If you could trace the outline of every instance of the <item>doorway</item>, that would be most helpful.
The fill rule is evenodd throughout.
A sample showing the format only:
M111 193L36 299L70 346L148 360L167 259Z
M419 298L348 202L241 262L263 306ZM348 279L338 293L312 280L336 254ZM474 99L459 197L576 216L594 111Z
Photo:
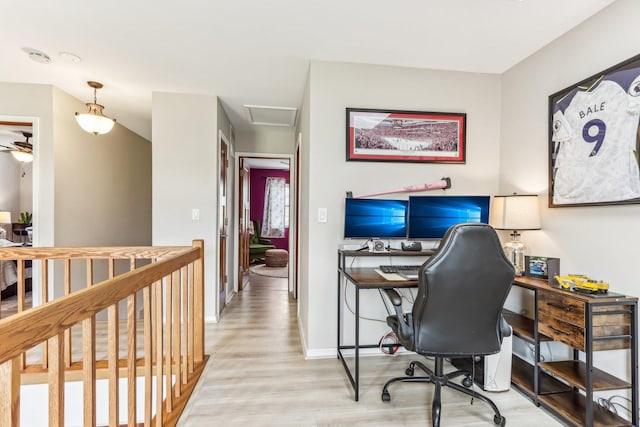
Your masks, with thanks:
M33 176L36 169L34 165L35 151L34 137L37 130L37 119L26 117L0 117L0 181L2 185L0 189L0 211L4 212L0 226L0 246L30 246L38 243L37 230L33 226L36 203L36 181ZM26 309L34 304L38 305L47 298L48 289L43 289L39 286L32 286L33 283L40 283L40 263L27 263L25 270L25 299L22 303ZM3 306L9 303L19 295L17 282L9 282L5 279L13 276L5 275L0 280L0 289L2 293ZM4 268L15 267L12 263L4 264Z
M31 220L33 212L33 126L30 121L4 121L0 122L0 181L2 185L0 189L0 211L11 212L11 223L0 224L0 227L4 227L4 233L0 230L0 237L18 243L31 243L33 239L32 233L27 233L25 229L31 230Z
M287 260L285 272L289 284L288 289L292 292L292 276L294 256L295 212L294 205L296 183L292 171L293 155L245 153L236 153L238 176L237 182L237 213L236 218L238 226L237 263L238 278L235 289L240 292L248 280L250 270L254 272L268 266L265 256L268 249L278 249L278 257L284 254ZM269 212L269 183L278 181L283 185L282 203L273 207L279 212ZM282 229L278 224L279 219L274 220L273 216L282 216Z
M227 234L228 224L227 193L228 160L229 155L228 153L229 145L225 136L220 131L219 138L219 184L218 193L219 219L218 230L219 240L218 244L219 250L219 274L218 281L219 285L218 306L218 316L220 316L226 304L228 283L227 264Z

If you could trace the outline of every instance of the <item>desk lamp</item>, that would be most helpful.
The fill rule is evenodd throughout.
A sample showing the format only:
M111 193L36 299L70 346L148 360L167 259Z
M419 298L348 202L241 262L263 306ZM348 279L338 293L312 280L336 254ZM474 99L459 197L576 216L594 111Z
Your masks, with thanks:
M0 234L6 236L6 230L4 230L1 226L3 224L10 224L12 223L11 218L11 212L7 211L0 211Z
M522 195L515 194L511 195L498 195L494 196L490 213L490 225L499 230L512 230L511 237L513 238L503 246L504 253L514 266L516 271L516 275L522 275L525 269L524 260L524 256L527 249L525 245L520 239L520 235L519 231L526 230L537 230L541 229L539 212L538 199L538 195Z

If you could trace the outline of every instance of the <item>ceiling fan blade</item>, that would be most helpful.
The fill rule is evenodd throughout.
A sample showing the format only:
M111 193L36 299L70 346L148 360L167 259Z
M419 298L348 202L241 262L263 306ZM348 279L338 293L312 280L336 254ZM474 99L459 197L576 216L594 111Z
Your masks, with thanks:
M17 141L13 143L16 147L22 151L28 152L31 153L32 151L32 144L27 142Z

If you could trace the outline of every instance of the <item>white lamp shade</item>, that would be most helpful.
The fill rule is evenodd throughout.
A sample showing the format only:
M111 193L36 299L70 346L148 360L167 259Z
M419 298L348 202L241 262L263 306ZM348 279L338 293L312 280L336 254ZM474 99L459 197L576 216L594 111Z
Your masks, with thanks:
M26 153L28 152L13 150L15 151L11 151L12 156L17 160L21 162L29 163L33 161L33 157L32 153Z
M492 203L489 223L495 228L501 230L536 230L541 229L539 210L538 195L509 195L507 196L494 196Z
M115 120L102 115L100 115L89 113L84 113L82 114L76 113L76 119L80 127L87 132L92 133L96 135L103 134L110 132L115 124Z
M10 224L12 223L11 216L11 212L7 211L0 211L0 224Z

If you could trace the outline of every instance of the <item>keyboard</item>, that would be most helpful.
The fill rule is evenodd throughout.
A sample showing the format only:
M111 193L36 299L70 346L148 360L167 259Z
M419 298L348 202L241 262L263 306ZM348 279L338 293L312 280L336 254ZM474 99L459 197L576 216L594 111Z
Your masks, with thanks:
M410 273L416 274L418 273L419 265L380 265L379 267L382 272L387 273L395 273L412 274Z

